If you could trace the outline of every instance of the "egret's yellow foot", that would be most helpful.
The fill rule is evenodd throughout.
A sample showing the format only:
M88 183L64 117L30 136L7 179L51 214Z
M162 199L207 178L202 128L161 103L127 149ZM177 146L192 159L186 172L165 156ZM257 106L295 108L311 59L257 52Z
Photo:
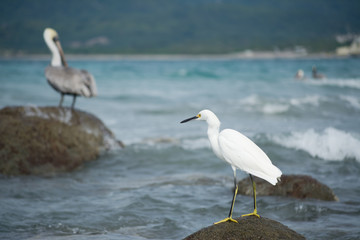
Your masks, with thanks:
M217 224L230 221L233 222L238 223L238 221L230 217L228 217L224 219L213 224Z
M241 215L241 217L250 216L257 216L259 219L260 217L259 213L258 215L256 211L255 211L252 213Z

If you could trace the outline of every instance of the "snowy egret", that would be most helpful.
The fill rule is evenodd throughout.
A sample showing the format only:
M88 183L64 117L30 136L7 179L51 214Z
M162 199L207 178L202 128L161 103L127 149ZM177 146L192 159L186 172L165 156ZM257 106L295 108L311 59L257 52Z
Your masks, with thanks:
M68 67L59 39L57 32L53 29L49 28L45 28L43 36L46 43L52 53L52 58L50 66L46 67L45 71L45 75L49 84L57 91L61 93L61 97L59 105L61 108L62 104L64 95L73 95L73 100L71 108L74 108L76 97L79 96L92 97L97 95L97 91L94 77L89 73L85 70L80 70Z
M278 182L282 173L277 167L273 165L271 161L265 153L253 142L248 138L239 132L231 129L225 129L219 132L220 122L216 115L211 110L202 110L196 116L180 121L183 123L193 120L202 120L207 122L208 126L207 134L213 151L217 157L231 165L234 173L234 181L235 189L228 217L214 224L229 221L238 222L232 218L232 214L238 189L238 186L236 178L236 169L240 169L248 173L252 182L253 188L254 209L253 213L241 215L246 216L254 215L260 217L257 213L256 200L256 186L252 176L256 176L265 180L274 185Z
M296 79L303 80L304 78L304 71L301 69L299 69L296 74L295 77Z

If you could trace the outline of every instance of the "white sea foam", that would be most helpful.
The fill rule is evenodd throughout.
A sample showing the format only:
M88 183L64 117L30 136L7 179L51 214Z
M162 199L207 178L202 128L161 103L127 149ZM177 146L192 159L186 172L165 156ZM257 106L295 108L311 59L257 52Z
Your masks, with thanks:
M24 109L25 116L29 116L30 117L34 116L42 118L47 119L49 118L47 114L43 113L37 106L33 105L28 105L30 106L25 106Z
M294 132L289 135L285 135L275 136L270 137L274 142L280 145L284 146L288 148L293 148L298 150L302 150L308 152L311 156L316 157L322 158L326 160L343 160L347 158L354 158L358 161L360 161L360 139L351 134L331 127L330 127L321 132L317 132L313 129L310 129L304 132Z
M259 103L260 101L260 97L259 99L258 95L253 94L241 100L241 103L251 105L255 105Z
M194 150L206 148L210 148L210 144L208 139L206 138L200 138L196 139L188 139L184 140L182 144L184 149L189 150Z
M339 97L341 98L341 99L348 102L352 107L356 109L360 109L360 100L358 98L351 96L345 96L343 95Z
M241 100L240 104L244 107L242 108L248 111L253 111L262 112L262 113L271 115L272 114L279 114L285 112L289 110L290 105L281 101L271 101L264 99L263 99L257 95L250 95L250 96Z
M142 140L141 142L137 142L134 144L140 144L142 147L147 148L151 148L162 149L174 146L180 145L180 141L178 139L170 137L152 137L143 139Z
M302 106L307 105L318 106L320 102L321 99L320 96L314 95L312 96L306 96L303 98L296 98L290 99L290 104L294 106Z
M274 103L272 104L265 104L261 109L262 112L266 114L278 114L283 113L288 111L290 107L288 104L278 104Z
M70 124L72 117L72 111L69 109L61 109L63 110L59 111L60 114L58 115L54 114L50 114L51 117L56 119L56 118L60 121L66 124Z
M341 87L344 88L344 87L351 88L360 89L360 80L358 79L323 79L319 80L310 80L306 82L312 85L331 86Z
M284 113L288 111L293 107L303 107L314 106L316 107L320 105L321 97L316 95L310 96L306 96L302 98L282 99L264 99L256 95L250 95L250 96L241 100L240 103L246 111L256 111L271 115L272 114L279 114Z
M39 117L45 119L57 119L57 120L66 124L70 124L70 123L72 116L72 111L69 109L60 109L58 113L59 114L48 112L43 111L43 110L36 106L27 106L25 107L24 108L25 112L25 116L34 116Z

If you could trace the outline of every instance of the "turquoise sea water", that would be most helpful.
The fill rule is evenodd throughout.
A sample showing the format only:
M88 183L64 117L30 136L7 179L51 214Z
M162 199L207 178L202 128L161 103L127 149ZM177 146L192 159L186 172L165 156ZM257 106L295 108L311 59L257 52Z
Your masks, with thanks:
M339 198L340 202L327 202L310 199L304 200L280 197L258 197L258 212L263 216L280 222L310 239L359 239L360 232L360 59L275 59L271 60L221 59L202 60L189 58L178 60L89 60L69 61L70 66L87 69L95 76L99 93L98 97L90 99L78 98L76 108L95 114L128 146L124 149L110 151L94 161L73 172L60 174L50 177L31 176L11 177L0 176L0 239L180 239L227 216L232 197L232 170L228 165L216 158L208 144L205 122L192 122L180 124L181 120L193 116L203 109L208 108L215 112L222 123L222 128L233 128L253 139L285 174L307 174L332 188ZM19 105L56 106L61 98L46 82L44 74L48 61L38 60L1 60L0 65L0 106ZM234 212L235 217L252 211L252 197L238 196ZM327 78L323 80L312 80L311 69L314 64ZM293 77L299 68L304 69L307 80L297 81ZM72 97L65 97L65 105L70 106ZM248 177L245 173L238 171L238 178Z

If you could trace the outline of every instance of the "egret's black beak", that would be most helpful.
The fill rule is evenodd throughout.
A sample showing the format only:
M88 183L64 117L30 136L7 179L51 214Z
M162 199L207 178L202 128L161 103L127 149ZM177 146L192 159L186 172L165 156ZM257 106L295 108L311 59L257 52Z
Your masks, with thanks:
M180 123L184 123L198 118L198 116L193 116L195 117L191 117L180 122Z

